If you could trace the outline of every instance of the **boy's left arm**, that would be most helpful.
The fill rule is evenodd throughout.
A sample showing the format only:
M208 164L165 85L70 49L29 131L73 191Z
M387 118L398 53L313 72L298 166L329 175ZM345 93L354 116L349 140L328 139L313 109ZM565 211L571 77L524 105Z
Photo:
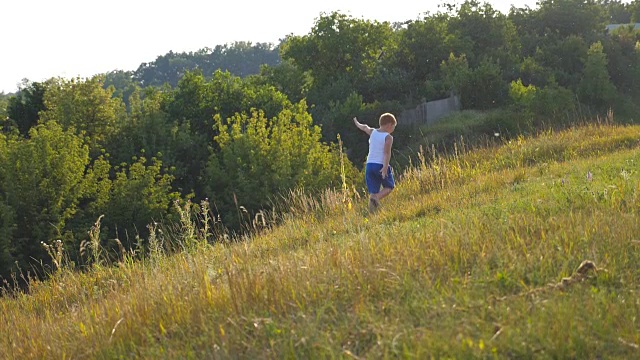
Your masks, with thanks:
M383 179L387 177L387 174L391 155L391 151L393 142L393 138L391 135L387 135L385 139L384 150L384 154L383 167L381 171L381 176L382 174Z

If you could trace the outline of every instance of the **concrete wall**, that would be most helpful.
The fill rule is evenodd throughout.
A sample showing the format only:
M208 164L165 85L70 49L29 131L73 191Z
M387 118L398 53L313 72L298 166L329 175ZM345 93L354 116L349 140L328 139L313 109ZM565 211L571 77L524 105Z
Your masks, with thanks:
M414 109L403 111L398 117L399 125L430 125L452 112L460 110L460 101L458 96L452 96L450 98L428 102L424 102L420 104Z

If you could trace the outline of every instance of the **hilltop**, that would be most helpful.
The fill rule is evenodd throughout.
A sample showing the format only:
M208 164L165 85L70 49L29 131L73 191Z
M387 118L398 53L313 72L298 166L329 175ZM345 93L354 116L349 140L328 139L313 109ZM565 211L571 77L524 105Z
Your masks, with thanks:
M498 139L488 146L468 148L460 142L450 155L423 148L411 168L399 175L398 188L387 200L382 211L370 217L362 194L349 190L328 190L319 197L292 192L289 213L272 224L268 217L255 223L253 236L202 241L202 224L185 213L171 233L152 232L150 243L158 250L163 241L181 245L186 250L171 254L153 251L137 262L126 252L114 267L99 263L82 274L64 267L45 281L34 281L26 294L9 294L0 300L0 353L9 358L317 358L326 357L349 358L491 358L629 358L637 356L639 340L636 321L640 307L637 299L640 225L638 221L640 178L638 174L640 127L608 123L583 125L505 141Z

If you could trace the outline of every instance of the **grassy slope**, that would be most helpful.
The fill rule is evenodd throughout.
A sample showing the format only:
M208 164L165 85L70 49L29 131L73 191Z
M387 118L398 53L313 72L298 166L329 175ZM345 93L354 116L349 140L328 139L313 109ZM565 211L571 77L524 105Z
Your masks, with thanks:
M124 261L119 267L100 267L83 275L64 270L47 282L33 284L31 294L0 298L0 354L9 358L225 358L229 357L274 358L496 357L501 358L629 358L639 356L638 343L640 236L640 176L638 172L640 127L591 126L514 141L495 148L472 151L449 160L426 153L415 169L402 175L396 192L383 202L384 209L373 217L366 214L364 199L354 199L354 207L342 202L340 194L325 196L320 209L301 209L312 202L298 197L295 215L280 226L240 243L195 246L183 254L148 258L143 262ZM592 260L599 270L579 275L576 270L583 260Z

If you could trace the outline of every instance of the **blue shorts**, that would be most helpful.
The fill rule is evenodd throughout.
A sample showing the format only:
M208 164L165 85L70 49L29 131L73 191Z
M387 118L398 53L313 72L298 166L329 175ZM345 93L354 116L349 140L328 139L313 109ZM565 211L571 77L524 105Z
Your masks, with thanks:
M387 175L383 180L381 172L383 165L375 163L367 163L365 175L367 187L370 194L376 194L380 191L380 187L389 188L393 189L395 186L392 169L390 165L388 168Z

